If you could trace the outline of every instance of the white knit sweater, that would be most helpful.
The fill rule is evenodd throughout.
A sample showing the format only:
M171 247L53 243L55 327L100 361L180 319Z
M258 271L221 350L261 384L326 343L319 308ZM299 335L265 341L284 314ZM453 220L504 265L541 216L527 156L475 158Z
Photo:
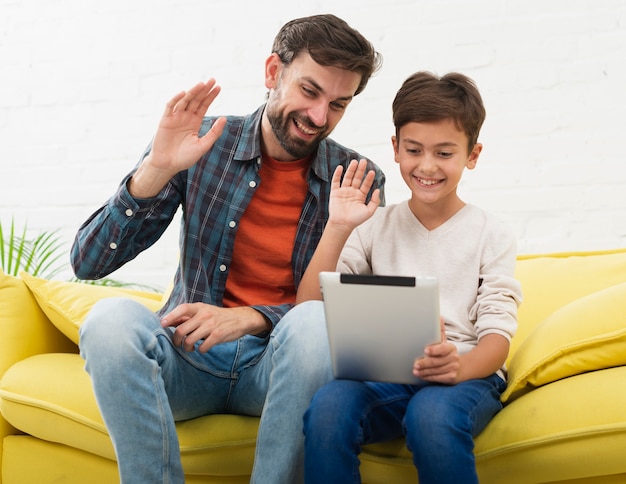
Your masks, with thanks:
M378 208L373 217L354 230L344 248L337 267L340 272L383 275L434 276L439 278L440 306L446 325L447 338L457 346L459 353L470 351L482 336L492 333L500 334L510 340L517 328L517 308L522 298L520 283L514 277L516 258L516 240L510 228L492 215L473 205L466 205L442 225L431 231L427 230L412 213L407 202Z

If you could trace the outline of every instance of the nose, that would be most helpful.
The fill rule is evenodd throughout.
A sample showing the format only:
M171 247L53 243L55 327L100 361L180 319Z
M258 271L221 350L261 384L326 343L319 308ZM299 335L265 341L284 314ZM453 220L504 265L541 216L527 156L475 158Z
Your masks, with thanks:
M327 124L328 110L328 104L324 101L320 100L309 107L307 111L307 115L317 128L323 127Z
M438 166L435 157L430 154L426 154L420 159L419 170L423 173L429 175L435 174L438 170Z

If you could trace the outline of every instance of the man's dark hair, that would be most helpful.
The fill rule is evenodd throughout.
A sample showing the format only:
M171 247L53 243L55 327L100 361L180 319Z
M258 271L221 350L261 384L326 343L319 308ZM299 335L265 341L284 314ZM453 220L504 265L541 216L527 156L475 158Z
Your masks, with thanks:
M336 67L361 74L361 80L355 94L356 95L363 91L373 73L379 69L382 63L382 58L367 39L343 20L331 14L311 16L292 20L285 24L278 33L274 41L272 52L277 53L283 64L288 65L302 52L308 52L312 59L320 65Z

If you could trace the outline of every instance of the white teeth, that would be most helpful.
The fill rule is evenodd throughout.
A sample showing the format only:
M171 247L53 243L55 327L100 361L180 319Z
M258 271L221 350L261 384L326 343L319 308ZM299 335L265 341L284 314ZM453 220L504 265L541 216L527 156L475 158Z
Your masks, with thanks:
M420 178L418 178L419 183L423 184L424 185L431 186L436 184L439 182L436 180L428 180Z
M296 119L295 118L295 122L299 129L304 132L304 133L309 135L313 135L317 134L317 131L316 130L312 130L306 127Z

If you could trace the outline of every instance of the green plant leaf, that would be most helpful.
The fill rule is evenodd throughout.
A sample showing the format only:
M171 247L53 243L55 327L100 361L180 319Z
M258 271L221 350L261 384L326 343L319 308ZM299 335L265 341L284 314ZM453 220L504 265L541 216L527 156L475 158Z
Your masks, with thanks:
M16 234L15 220L12 217L10 229L7 234L0 220L0 266L5 273L17 277L22 270L34 276L47 279L51 279L69 268L69 257L65 249L65 245L57 234L59 230L49 231L42 231L32 239L27 236L28 231L26 222L20 234ZM114 279L106 278L93 281L86 281L73 277L70 281L94 285L140 289L159 293L159 289L148 285L122 282Z
M63 271L65 267L59 263L63 255L63 245L55 232L43 231L33 239L29 239L27 225L26 223L20 233L16 233L16 227L14 219L12 219L8 235L0 221L0 260L1 266L5 273L16 276L23 270L35 276L46 278L51 278Z

